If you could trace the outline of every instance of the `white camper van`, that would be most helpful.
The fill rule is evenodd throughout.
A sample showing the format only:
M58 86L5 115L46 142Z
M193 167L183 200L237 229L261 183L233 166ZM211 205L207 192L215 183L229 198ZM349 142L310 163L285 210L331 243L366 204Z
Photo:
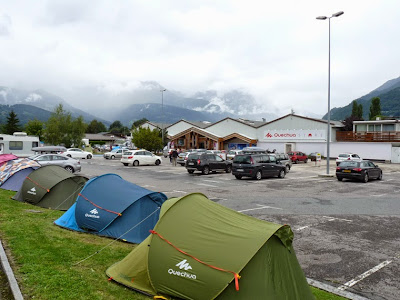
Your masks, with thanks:
M28 157L34 154L32 150L33 147L39 147L39 138L36 136L29 136L24 132L16 132L12 135L0 134L0 154L13 154L20 157Z

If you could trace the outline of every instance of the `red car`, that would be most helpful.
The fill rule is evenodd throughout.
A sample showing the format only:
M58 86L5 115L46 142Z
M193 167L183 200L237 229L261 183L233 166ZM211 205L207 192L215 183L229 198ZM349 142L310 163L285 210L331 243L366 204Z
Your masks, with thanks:
M305 154L305 153L297 151L292 151L294 152L289 152L288 155L293 163L298 163L300 161L304 161L304 163L307 163L308 161L308 155Z

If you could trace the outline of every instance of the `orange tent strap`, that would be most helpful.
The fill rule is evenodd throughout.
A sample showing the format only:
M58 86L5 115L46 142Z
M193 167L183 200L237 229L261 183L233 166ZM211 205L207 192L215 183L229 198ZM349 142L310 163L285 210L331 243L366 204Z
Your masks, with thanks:
M216 270L233 274L235 279L235 287L238 292L239 289L239 284L238 280L242 277L239 274L232 271L227 270L208 264L195 257L180 249L174 245L168 240L164 238L164 237L155 231L154 230L150 230L150 233L153 234L157 235L159 237L164 241L170 245L178 251L192 258L200 263Z
M85 199L85 200L89 202L93 205L98 208L114 214L118 214L116 215L120 216L123 214L116 212L112 211L101 207L97 205L88 199L83 195L80 192L78 195Z
M48 192L50 192L50 189L48 189L40 185L40 184L33 180L29 177L27 176L26 178L32 182L39 187L47 191Z

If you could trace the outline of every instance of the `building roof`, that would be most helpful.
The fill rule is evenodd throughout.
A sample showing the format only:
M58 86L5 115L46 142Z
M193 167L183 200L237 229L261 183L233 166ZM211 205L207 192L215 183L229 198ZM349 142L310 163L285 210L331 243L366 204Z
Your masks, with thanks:
M93 140L104 141L114 141L122 138L119 136L117 136L110 134L105 135L107 134L97 133L99 134L85 134L85 139Z
M213 124L213 123L205 121L189 121L182 119L172 124L170 124L165 128L167 128L179 123L180 122L184 122L190 124L188 125L193 125L195 127L201 128L203 129Z
M266 124L270 124L277 121L285 118L289 116L294 116L300 118L309 120L323 123L327 124L328 122L327 120L312 118L298 115L294 114L288 114L281 117L266 123L259 126L257 127L260 127ZM335 127L344 127L344 125L339 121L332 121L331 119L330 124L333 125Z

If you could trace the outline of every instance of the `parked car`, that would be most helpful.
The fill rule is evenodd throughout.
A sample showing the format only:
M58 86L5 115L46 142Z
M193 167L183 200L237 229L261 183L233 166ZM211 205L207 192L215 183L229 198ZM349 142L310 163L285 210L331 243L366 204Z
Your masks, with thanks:
M221 157L216 154L212 153L200 152L194 152L189 154L188 158L185 165L187 170L191 175L195 171L201 171L203 175L207 175L213 171L225 171L226 173L230 173L232 168L232 162L227 160L222 159Z
M316 161L317 156L317 152L314 152L309 154L309 159L312 161Z
M337 158L336 161L336 165L338 165L342 162L347 160L358 161L362 161L362 159L359 155L352 153L340 153Z
M54 154L38 154L40 155L35 155L28 158L37 162L42 166L51 165L57 165L64 168L72 173L79 172L81 171L81 166L80 161L73 158L68 157L64 155Z
M84 159L91 159L93 156L93 154L91 153L78 148L70 148L65 152L63 154L69 157L71 157L77 159L81 158Z
M285 165L286 169L286 173L289 173L292 166L292 162L290 158L287 154L281 153L276 153L272 154L269 154L275 156L277 162L282 164Z
M117 150L112 150L114 151L104 153L103 157L107 159L111 159L122 158L122 156L126 151L130 151L127 149L115 149Z
M286 166L283 164L277 163L275 155L269 154L241 154L236 156L233 160L232 169L232 173L237 179L241 179L243 177L251 177L258 180L262 179L264 177L270 177L277 176L280 178L284 178L286 174Z
M226 154L225 150L221 151L222 150L206 150L206 153L212 153L216 154L222 158L222 159L226 160Z
M161 157L156 155L155 155L149 151L145 150L141 149L143 150L129 150L124 152L121 159L121 163L125 166L132 165L130 166L149 165L160 165L162 161Z
M349 179L359 180L365 183L371 179L375 179L382 180L382 175L383 177L382 171L379 167L372 162L367 160L361 161L347 160L342 162L337 166L336 171L336 176L339 181L342 181L344 178Z
M237 154L241 154L243 153L242 150L229 150L229 152L227 154L227 159L233 160L233 159Z
M186 161L188 156L191 152L182 152L178 154L177 160L177 164L180 164L181 166L185 166Z
M288 155L290 157L291 161L297 164L300 161L304 161L302 162L307 163L308 161L308 157L305 153L297 151L292 151L294 152L289 152Z

